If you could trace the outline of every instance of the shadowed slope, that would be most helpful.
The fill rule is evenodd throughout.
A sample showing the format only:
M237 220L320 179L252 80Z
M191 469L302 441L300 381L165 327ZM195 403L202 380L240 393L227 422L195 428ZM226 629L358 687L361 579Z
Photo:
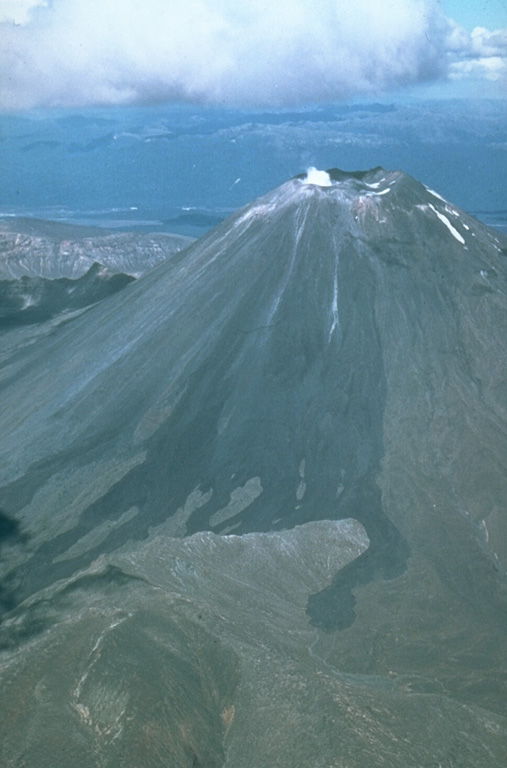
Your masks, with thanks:
M0 331L10 328L45 321L62 313L79 309L96 303L121 290L135 278L128 275L112 273L95 263L84 276L74 280L66 278L52 279L23 277L17 280L0 280Z

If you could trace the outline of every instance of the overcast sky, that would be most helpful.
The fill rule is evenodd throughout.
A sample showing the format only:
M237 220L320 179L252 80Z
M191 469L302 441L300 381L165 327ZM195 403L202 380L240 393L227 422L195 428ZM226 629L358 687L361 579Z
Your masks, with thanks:
M5 109L96 104L150 103L177 100L203 103L276 107L380 95L423 83L445 84L445 95L472 93L507 95L507 9L503 0L253 0L77 0L0 0L0 106Z

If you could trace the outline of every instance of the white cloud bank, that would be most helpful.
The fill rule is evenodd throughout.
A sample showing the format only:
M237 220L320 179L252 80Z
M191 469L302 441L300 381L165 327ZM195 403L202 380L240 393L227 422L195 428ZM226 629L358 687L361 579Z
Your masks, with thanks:
M372 94L404 85L445 77L449 68L449 48L454 52L454 67L467 46L466 61L479 61L484 56L472 52L470 37L442 15L435 0L263 0L82 0L0 0L0 105L7 109L47 106L144 103L176 99L203 103L278 106L345 98L359 93ZM496 51L500 44L484 35L476 44Z
M451 47L455 55L455 60L450 63L450 78L456 80L472 78L494 81L503 81L506 87L505 92L507 96L507 29L502 29L490 31L482 27L476 27L469 35L461 29L456 27L451 38L452 43Z

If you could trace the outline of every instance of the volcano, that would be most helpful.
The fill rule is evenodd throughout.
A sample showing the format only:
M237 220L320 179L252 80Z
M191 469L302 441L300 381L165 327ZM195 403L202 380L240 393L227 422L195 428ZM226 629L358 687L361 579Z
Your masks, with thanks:
M116 765L177 766L320 766L421 765L500 766L507 746L507 590L507 241L409 176L379 168L364 172L314 171L291 180L241 210L202 238L106 299L64 320L5 331L1 363L0 498L2 517L4 692L2 725L3 765L52 765Z

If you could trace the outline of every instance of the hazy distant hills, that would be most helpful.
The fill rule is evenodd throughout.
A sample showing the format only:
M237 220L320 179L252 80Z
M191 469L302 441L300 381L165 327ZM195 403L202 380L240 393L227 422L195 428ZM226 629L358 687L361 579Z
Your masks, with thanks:
M0 210L51 219L65 217L106 226L127 220L132 224L195 235L209 227L210 216L237 209L293 175L296 168L340 166L349 170L374 166L401 167L467 211L507 211L505 136L507 132L507 116L504 100L440 101L412 104L331 104L297 110L259 111L217 109L180 105L139 108L89 109L81 112L59 111L0 115L3 132L0 155L4 178L10 181L0 189ZM201 218L187 220L188 209L196 208Z
M49 321L5 331L0 362L0 491L3 583L2 760L7 766L125 765L128 759L138 766L302 766L360 768L383 763L394 768L436 765L499 768L507 750L507 518L507 241L408 175L376 167L369 172L314 172L294 178L246 206L199 240L64 324Z
M12 217L0 220L0 330L47 320L94 304L124 288L127 284L160 262L171 257L193 242L192 238L164 233L150 235L132 232L105 232L99 228L88 228L63 223L26 218Z
M165 233L149 234L134 232L115 232L104 230L98 227L92 228L36 219L11 217L0 219L0 280L24 277L69 278L82 277L96 262L113 272L138 276L191 243L193 238Z

